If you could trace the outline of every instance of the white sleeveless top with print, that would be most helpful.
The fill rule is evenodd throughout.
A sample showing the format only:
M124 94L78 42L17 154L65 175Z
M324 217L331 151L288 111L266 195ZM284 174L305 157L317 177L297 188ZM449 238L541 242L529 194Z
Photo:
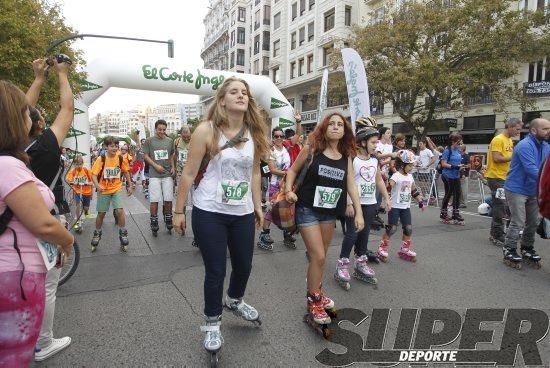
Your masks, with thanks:
M210 160L204 175L193 195L193 202L194 206L206 211L239 216L249 214L254 212L254 207L252 199L252 178L254 154L254 142L247 131L248 140L242 148L231 147L223 150ZM221 147L229 140L221 133L218 144Z

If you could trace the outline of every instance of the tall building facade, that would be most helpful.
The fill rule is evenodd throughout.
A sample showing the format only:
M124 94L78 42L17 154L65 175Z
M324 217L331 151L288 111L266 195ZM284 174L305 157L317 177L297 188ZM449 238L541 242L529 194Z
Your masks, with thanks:
M361 0L276 0L272 7L272 23L270 76L272 80L280 89L297 111L301 111L303 128L306 132L312 130L319 118L317 115L320 86L324 69L329 67L330 59L332 54L347 46L344 40L351 35L352 25L358 23L359 17ZM337 111L349 116L346 99L336 99L329 97L327 111Z

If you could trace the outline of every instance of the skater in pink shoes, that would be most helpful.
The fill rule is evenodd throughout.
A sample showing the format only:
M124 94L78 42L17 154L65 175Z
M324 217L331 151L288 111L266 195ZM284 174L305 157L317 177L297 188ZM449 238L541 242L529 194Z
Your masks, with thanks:
M396 232L398 221L401 221L403 231L401 248L398 252L399 257L406 260L416 262L416 253L411 250L412 221L410 207L412 197L418 201L420 209L424 209L424 203L421 195L414 183L414 179L410 173L415 163L415 157L413 152L406 150L402 150L398 152L396 160L396 171L389 181L391 188L391 209L388 214L388 222L379 247L377 254L381 261L386 262L388 258L389 238Z

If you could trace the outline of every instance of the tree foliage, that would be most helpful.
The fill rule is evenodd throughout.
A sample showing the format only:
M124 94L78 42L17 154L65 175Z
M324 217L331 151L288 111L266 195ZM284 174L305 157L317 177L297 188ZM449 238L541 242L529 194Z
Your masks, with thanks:
M410 1L386 13L384 19L364 27L355 26L350 43L364 59L369 81L369 89L380 91L385 101L391 101L396 112L410 129L414 129L417 138L424 136L430 129L430 122L440 117L443 110L467 108L469 99L478 96L480 89L490 90L498 108L505 111L510 102L519 101L523 109L530 102L523 96L523 86L517 70L522 63L538 61L550 53L550 42L549 31L544 14L517 11L517 2L510 0L435 0L428 3Z
M26 92L34 79L32 61L39 58L50 57L54 55L44 55L50 42L74 34L74 30L65 24L65 20L61 13L61 9L58 3L42 0L0 0L0 79L11 81ZM47 119L54 117L57 112L59 101L58 85L56 79L56 72L52 69L48 74L47 82L44 84L39 102L39 106L44 110ZM73 62L73 70L84 65L80 51L73 49L67 41L55 49L52 54L62 53L68 55ZM72 72L70 76L71 85L75 94L79 92L78 80L84 77L83 73Z

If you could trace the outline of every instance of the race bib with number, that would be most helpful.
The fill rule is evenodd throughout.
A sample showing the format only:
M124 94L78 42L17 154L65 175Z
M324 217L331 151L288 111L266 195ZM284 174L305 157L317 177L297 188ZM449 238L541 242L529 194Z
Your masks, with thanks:
M155 161L163 160L167 160L169 158L168 151L166 150L155 150L154 153Z
M363 183L358 185L359 194L360 198L373 198L375 195L376 185L377 184L373 182L371 183Z
M78 176L74 178L74 184L79 185L86 185L88 182L88 180L86 176Z
M505 193L505 189L503 188L497 188L495 195L496 198L501 200L505 200L506 198Z
M111 179L120 178L121 170L119 167L107 167L104 169L104 173L103 175L104 179Z
M188 150L186 149L182 150L179 150L178 153L178 160L181 162L186 162L188 157Z
M57 255L58 253L56 245L41 240L37 240L37 245L44 261L45 266L48 271L55 267L57 260Z
M337 205L339 200L342 193L342 189L338 188L327 187L321 186L317 186L315 190L314 204L313 202L314 207L330 209L334 209Z
M247 198L247 194L249 190L249 183L245 181L227 180L221 181L221 191L220 202L224 204L233 205L242 205L246 204Z
M401 204L409 204L411 200L411 193L409 192L400 192L398 198L398 203Z

